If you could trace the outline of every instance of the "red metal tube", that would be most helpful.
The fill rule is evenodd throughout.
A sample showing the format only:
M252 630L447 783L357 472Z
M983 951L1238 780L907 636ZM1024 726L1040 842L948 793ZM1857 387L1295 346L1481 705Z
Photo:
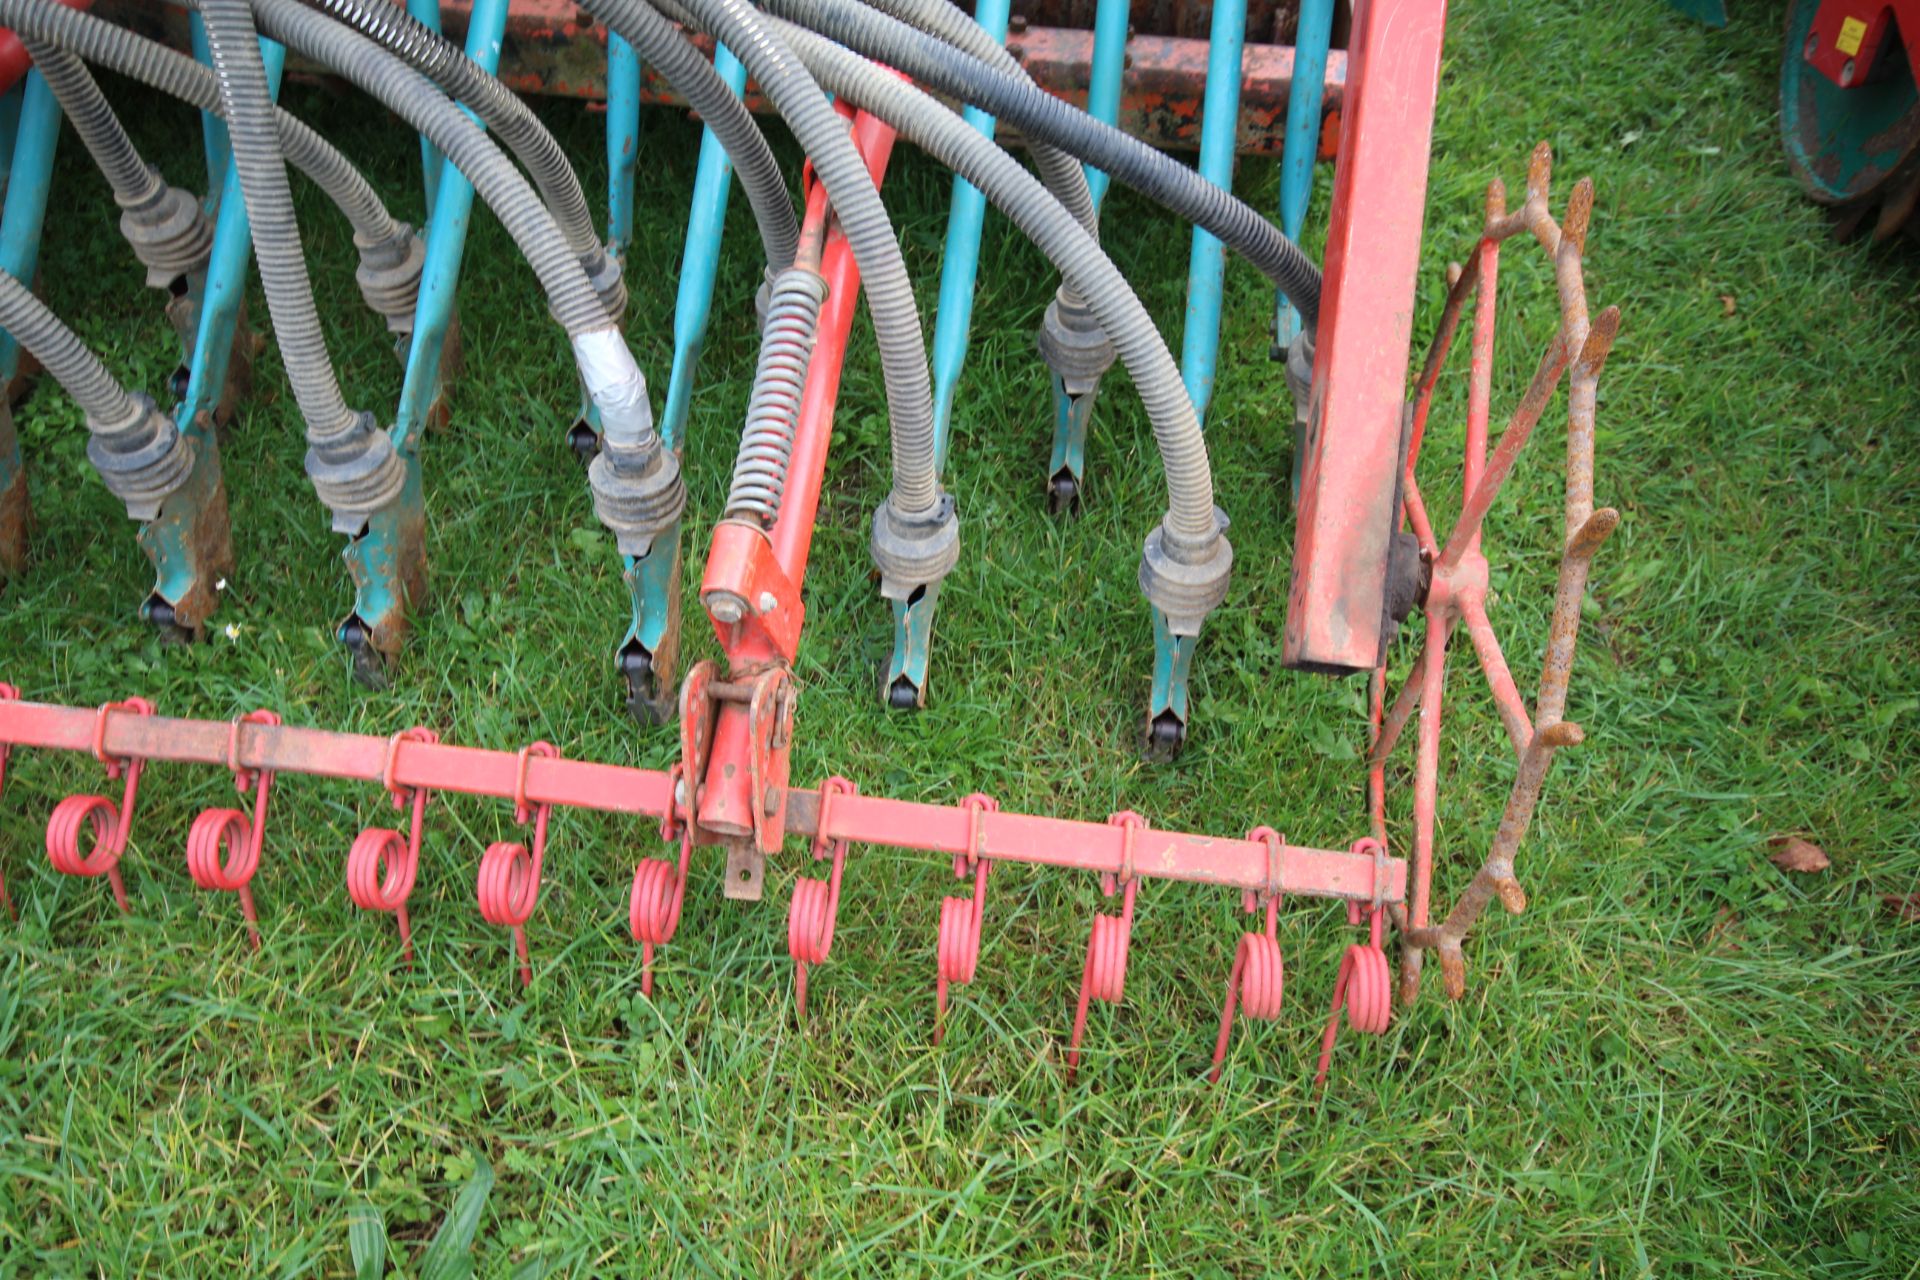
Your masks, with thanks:
M566 758L527 758L523 784L520 753L253 722L242 725L232 760L244 769L285 775L304 774L417 789L658 818L666 813L672 786L670 773ZM1125 833L1104 821L1084 821L848 794L835 796L825 831L821 830L819 789L796 787L784 790L788 833L899 848L1120 875L1124 869ZM1376 859L1365 853L1284 844L1278 851L1278 886L1271 851L1264 841L1145 828L1136 831L1131 862L1134 876L1363 902L1378 897L1395 904L1405 901L1408 868L1402 858ZM118 713L108 718L102 741L105 754L128 763L165 761L228 768L231 723ZM98 709L0 700L0 745L93 754Z

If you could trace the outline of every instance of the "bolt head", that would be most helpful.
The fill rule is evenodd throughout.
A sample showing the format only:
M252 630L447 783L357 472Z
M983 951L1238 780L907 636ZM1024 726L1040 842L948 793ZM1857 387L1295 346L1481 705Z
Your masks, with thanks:
M739 622L747 612L746 602L738 596L728 592L715 591L704 600L708 611L716 621L729 625Z
M1856 65L1854 59L1849 58L1843 65L1840 74L1839 81L1842 86L1851 86L1854 82L1856 71Z
M771 592L763 591L759 596L757 602L758 612L764 614L772 612L777 608L778 602L776 598Z

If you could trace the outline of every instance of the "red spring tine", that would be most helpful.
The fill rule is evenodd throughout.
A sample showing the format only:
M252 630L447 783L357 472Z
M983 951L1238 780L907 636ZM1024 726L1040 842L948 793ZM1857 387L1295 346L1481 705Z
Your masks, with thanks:
M1346 949L1338 973L1329 1019L1323 1035L1321 1051L1314 1084L1323 1085L1327 1077L1344 1003L1348 1025L1361 1034L1382 1035L1390 1028L1392 1008L1392 974L1383 948L1382 931L1385 912L1382 900L1385 860L1385 844L1369 836L1353 843L1354 853L1371 853L1375 860L1375 890L1373 902L1365 908L1371 936L1366 944L1353 944Z
M788 928L789 951L795 963L796 1016L805 1019L808 966L826 963L832 946L848 841L829 836L833 796L858 793L854 783L835 774L821 783L818 829L811 852L815 861L830 856L833 862L827 880L797 876L790 905Z
M537 903L551 804L542 802L534 812L527 798L527 775L532 757L558 758L559 753L549 742L537 741L518 752L514 793L515 821L523 825L533 818L534 830L532 852L521 842L499 841L491 843L482 856L477 879L477 898L480 911L487 922L511 928L523 987L531 985L530 957L524 927Z
M942 1043L950 984L970 984L975 976L979 956L986 884L992 862L983 856L983 814L999 809L997 801L981 793L972 793L961 802L969 814L968 851L954 856L954 875L963 881L970 872L975 877L972 897L943 896L938 934L935 1045Z
M405 838L395 829L371 827L362 830L350 849L346 866L346 881L351 900L361 909L394 913L396 917L406 962L410 967L414 958L406 903L417 877L423 813L429 795L424 787L403 788L395 779L400 746L403 742L436 743L439 737L432 730L418 726L394 734L388 741L381 780L390 793L397 810L412 805L409 835Z
M630 898L630 932L634 940L643 944L642 995L652 997L652 963L655 947L669 942L676 932L682 910L693 839L693 822L686 816L698 811L698 796L688 795L682 803L679 790L686 785L684 765L678 761L669 769L668 798L661 824L661 839L670 843L677 838L680 843L678 865L668 859L641 859L636 867Z
M17 915L7 890L4 873L4 866L0 864L0 906L4 906L10 920L17 920ZM4 793L6 771L11 749L11 743L0 743L0 793ZM19 691L15 686L0 681L0 701L19 700Z
M234 719L229 726L227 765L233 776L237 792L244 795L250 787L256 788L252 819L238 808L210 808L197 816L190 829L186 846L187 865L194 882L202 889L237 893L254 950L263 946L249 884L260 863L273 770L247 770L240 762L240 735L244 724L281 725L281 717L270 710L259 709Z
M1244 1016L1262 1020L1276 1019L1281 1012L1284 980L1284 961L1277 937L1277 909L1279 904L1284 840L1272 827L1262 826L1249 831L1247 839L1264 841L1268 852L1268 883L1263 893L1245 892L1242 906L1249 915L1257 911L1263 898L1266 911L1264 933L1244 932L1239 941L1228 983L1208 1081L1217 1083L1229 1043L1237 1003Z
M124 769L126 779L122 802L117 808L112 801L101 795L76 795L67 797L54 807L47 829L46 848L51 864L63 874L87 877L107 876L120 910L126 914L130 908L118 864L126 848L144 761L137 757L125 760L110 756L105 749L105 734L109 716L116 711L152 716L155 707L147 699L135 697L121 702L107 702L98 708L92 738L92 751L105 767L110 780L119 778ZM83 855L79 846L89 829L95 844L91 852Z
M1110 816L1108 823L1123 830L1122 856L1118 874L1106 873L1102 876L1102 892L1110 898L1119 887L1123 893L1123 908L1119 915L1096 913L1090 934L1071 1042L1067 1057L1067 1081L1075 1079L1090 1001L1095 998L1118 1005L1122 1000L1138 880L1134 872L1133 860L1137 833L1148 825L1143 817L1132 811L1123 811Z

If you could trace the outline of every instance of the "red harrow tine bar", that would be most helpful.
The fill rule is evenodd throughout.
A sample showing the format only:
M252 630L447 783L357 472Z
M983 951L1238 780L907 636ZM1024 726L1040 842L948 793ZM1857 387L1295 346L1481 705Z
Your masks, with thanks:
M141 712L126 702L89 708L0 699L0 745L104 754L133 768L159 762L198 764L285 775L302 774L380 784L407 804L422 804L427 791L489 796L537 807L565 807L665 818L678 770L656 771L533 753L479 749L440 742L416 728L387 738L244 720L235 740L233 722L179 719ZM787 834L837 842L929 851L962 859L1030 863L1120 877L1166 879L1240 890L1364 902L1379 894L1388 905L1405 902L1408 869L1403 858L1376 859L1370 852L1324 849L1281 843L1167 831L1130 823L1094 822L1005 812L971 802L948 806L867 796L833 786L822 827L822 788L782 788Z
M1530 824L1554 752L1583 740L1579 725L1563 719L1583 600L1593 557L1620 521L1617 510L1593 506L1594 426L1598 380L1619 326L1619 311L1611 306L1590 320L1581 262L1594 198L1590 179L1576 183L1561 224L1548 211L1552 153L1544 142L1531 154L1525 203L1510 214L1501 182L1489 185L1483 232L1465 269L1452 270L1445 312L1415 389L1403 508L1432 577L1425 601L1426 630L1420 657L1389 708L1385 706L1385 660L1373 675L1375 739L1369 759L1369 789L1376 838L1385 839L1384 765L1411 717L1420 710L1414 781L1415 850L1411 902L1392 906L1393 923L1403 931L1400 1002L1409 1004L1418 993L1424 949L1438 950L1448 996L1460 999L1466 987L1462 940L1493 896L1516 915L1527 901L1513 869L1516 851ZM1487 615L1488 563L1481 549L1482 523L1564 375L1569 383L1564 530L1555 599L1536 704L1530 717ZM1442 699L1448 643L1455 625L1463 621L1515 752L1519 767L1488 855L1441 925L1429 920L1436 819ZM1490 457L1488 439L1499 252L1505 239L1527 233L1553 258L1561 322ZM1433 393L1469 294L1475 297L1461 515L1443 543L1435 535L1415 474Z

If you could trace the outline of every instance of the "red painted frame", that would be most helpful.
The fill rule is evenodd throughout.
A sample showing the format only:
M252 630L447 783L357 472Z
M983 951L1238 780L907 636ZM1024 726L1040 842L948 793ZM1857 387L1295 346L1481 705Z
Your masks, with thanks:
M1389 543L1398 518L1397 487L1415 293L1427 189L1428 164L1446 10L1445 0L1367 0L1357 5L1350 50L1348 103L1340 131L1283 653L1288 666L1356 672L1373 668L1378 658Z
M465 747L452 744L247 722L204 721L150 715L110 714L100 740L102 750L114 759L185 763L277 773L282 797L290 775L312 775L417 789L658 818L668 810L670 773L580 760ZM1126 832L1111 824L911 802L853 794L835 795L825 835L830 839L1112 874L1122 869ZM1133 874L1265 893L1271 886L1269 848L1264 841L1148 829L1134 833ZM1277 861L1281 893L1367 902L1375 892L1375 859L1368 853L1281 844ZM99 710L0 699L0 745L94 754ZM784 792L788 834L819 835L819 789L794 789ZM1391 905L1406 900L1406 860L1388 857L1382 865L1381 898Z

